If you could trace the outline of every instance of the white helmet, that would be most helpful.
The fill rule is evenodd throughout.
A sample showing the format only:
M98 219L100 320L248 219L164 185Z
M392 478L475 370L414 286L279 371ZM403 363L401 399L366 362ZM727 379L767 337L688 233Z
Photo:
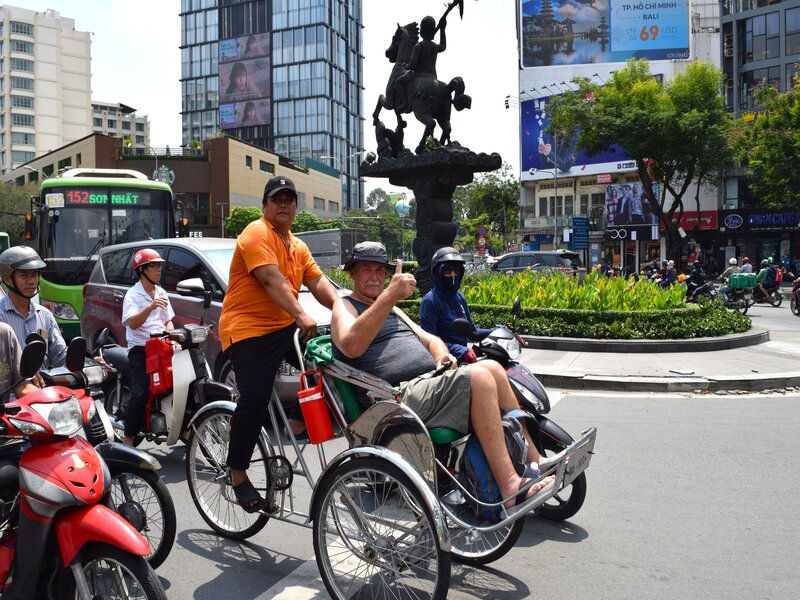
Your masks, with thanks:
M729 264L732 266L734 266L738 264L737 258L733 257L729 259Z

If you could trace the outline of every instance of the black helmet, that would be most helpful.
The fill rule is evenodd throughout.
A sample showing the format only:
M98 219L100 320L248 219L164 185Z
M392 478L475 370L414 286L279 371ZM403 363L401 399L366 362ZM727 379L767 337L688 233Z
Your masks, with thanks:
M457 262L463 265L466 261L456 249L452 247L442 247L435 252L431 261L431 273L435 278L438 274L438 265L448 262Z

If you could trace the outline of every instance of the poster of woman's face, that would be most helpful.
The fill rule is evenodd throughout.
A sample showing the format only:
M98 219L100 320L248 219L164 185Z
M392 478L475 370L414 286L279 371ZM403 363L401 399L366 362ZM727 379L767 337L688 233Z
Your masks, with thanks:
M258 58L219 65L220 87L220 98L223 103L251 100L257 98L270 98L270 60L266 58Z
M226 129L249 126L269 124L271 121L271 102L267 99L257 99L252 101L232 103L220 105L219 111L220 119L220 129Z

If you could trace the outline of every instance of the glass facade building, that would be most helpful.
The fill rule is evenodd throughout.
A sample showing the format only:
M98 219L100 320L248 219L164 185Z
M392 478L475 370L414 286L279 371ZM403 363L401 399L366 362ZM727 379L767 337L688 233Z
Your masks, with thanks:
M344 209L363 206L363 186L358 177L358 167L364 145L362 107L363 101L362 0L181 0L182 39L182 136L184 144L213 137L220 131L285 156L301 166L307 158L329 165L342 173Z

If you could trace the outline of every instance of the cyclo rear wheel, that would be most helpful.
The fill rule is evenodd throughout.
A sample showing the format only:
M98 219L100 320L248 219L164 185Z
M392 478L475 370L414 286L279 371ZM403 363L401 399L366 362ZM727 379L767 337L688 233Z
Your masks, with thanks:
M318 568L330 596L335 599L349 599L381 597L442 599L447 596L450 578L451 554L441 549L434 519L419 490L397 466L382 459L371 457L358 457L341 464L321 482L313 512L313 541Z
M269 515L264 513L248 513L238 503L231 484L226 462L228 449L232 411L219 407L204 414L192 426L186 456L186 474L192 499L201 516L210 527L225 537L240 540L248 538L259 532L268 523ZM263 498L269 487L266 460L272 453L259 437L246 474Z

